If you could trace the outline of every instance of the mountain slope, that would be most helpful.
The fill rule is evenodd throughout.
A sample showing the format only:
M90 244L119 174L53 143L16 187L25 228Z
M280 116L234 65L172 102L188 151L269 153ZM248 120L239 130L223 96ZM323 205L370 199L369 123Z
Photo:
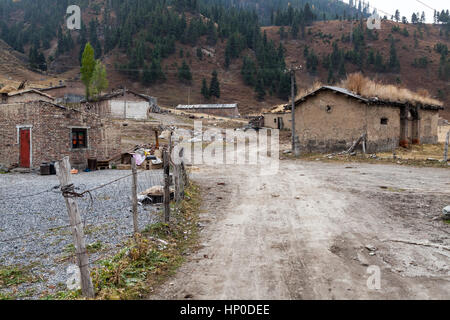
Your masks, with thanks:
M0 16L6 17L0 22L1 36L17 50L27 53L34 47L45 56L50 74L65 78L78 78L78 60L85 43L91 42L96 50L96 54L106 65L112 89L122 86L132 87L158 97L163 105L174 106L180 103L223 102L239 102L242 114L256 113L286 101L289 94L289 77L282 72L291 63L303 65L303 70L297 73L297 87L306 88L318 80L324 83L338 83L345 73L361 71L370 77L416 90L425 89L433 96L449 104L449 81L439 77L439 69L442 64L442 56L434 49L437 43L450 47L448 35L441 31L443 25L406 25L383 21L381 30L375 33L366 31L365 23L358 29L359 21L349 22L344 16L358 11L340 2L324 0L293 1L291 7L285 0L243 1L221 0L175 0L167 2L163 0L95 1L79 0L74 2L82 6L83 26L81 31L68 31L64 29L64 16L66 1L45 0L16 2L0 0ZM27 60L27 55L17 53L20 62L5 62L1 74L20 80L36 80L42 76L37 73L17 72L33 62ZM214 70L218 70L221 87L221 98L205 100L201 93L202 80L209 82ZM180 81L178 71L183 62L188 63L193 78L191 82ZM253 62L256 66L250 73L250 80L241 73L244 60ZM389 66L392 38L400 68ZM377 52L384 62L381 67L370 61L370 51ZM0 58L11 53L11 47L0 45ZM450 119L450 111L446 109L442 114ZM278 26L259 26L275 22ZM264 98L258 86L262 82ZM341 20L318 21L328 19L337 17ZM295 35L292 25L298 29Z

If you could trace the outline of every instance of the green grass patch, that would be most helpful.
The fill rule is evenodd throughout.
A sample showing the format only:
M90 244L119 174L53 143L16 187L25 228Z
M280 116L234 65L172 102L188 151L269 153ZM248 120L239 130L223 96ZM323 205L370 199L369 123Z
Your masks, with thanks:
M41 300L73 300L82 298L82 295L81 290L76 290L70 291L72 290L68 290L64 291L60 291L56 293L52 294L48 294L41 297Z
M29 267L11 266L4 267L0 266L0 288L16 286L23 283L31 282L35 282L35 278L31 275Z

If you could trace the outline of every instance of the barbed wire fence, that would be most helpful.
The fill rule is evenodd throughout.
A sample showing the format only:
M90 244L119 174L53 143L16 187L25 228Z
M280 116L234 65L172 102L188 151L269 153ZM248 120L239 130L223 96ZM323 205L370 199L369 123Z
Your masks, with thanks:
M93 297L94 293L88 270L110 253L116 250L136 232L133 204L138 195L141 200L148 190L156 186L166 187L162 170L144 170L136 171L136 183L133 185L133 172L114 179L107 179L111 176L117 176L118 170L103 170L94 172L101 176L94 186L91 181L84 181L81 176L73 175L75 183L61 184L52 183L47 189L24 194L17 189L15 195L0 196L0 266L5 265L13 266L19 264L32 266L31 270L41 278L47 275L56 274L49 286L59 286L66 278L64 267L69 263L76 263L80 270L85 269L84 275L90 279L81 279L83 295ZM161 207L152 198L148 198L152 206L145 205L143 201L137 201L136 211L138 220L137 230L160 221L157 213ZM184 189L187 175L183 163L176 165L171 161L173 175L169 182L175 183L174 189L179 192L173 196L178 201L184 196L179 193ZM64 206L69 200L77 204L79 221L65 214ZM3 185L0 189L0 194L5 194L8 187ZM48 213L43 218L40 212L43 207ZM84 239L79 239L80 233ZM171 197L169 192L168 202ZM7 209L13 207L12 211Z

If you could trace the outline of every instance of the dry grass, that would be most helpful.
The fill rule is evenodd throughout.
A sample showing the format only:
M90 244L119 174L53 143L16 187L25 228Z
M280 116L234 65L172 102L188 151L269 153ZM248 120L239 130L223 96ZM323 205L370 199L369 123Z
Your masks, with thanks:
M432 158L433 159L439 159L439 160L443 158L444 150L444 146L443 142L438 144L434 144L414 145L408 148L397 148L396 153L397 157L401 159L412 160L424 160ZM378 157L385 158L392 157L392 152L388 152L384 153L377 153Z
M432 98L427 90L422 89L416 92L413 92L405 88L401 88L394 85L386 85L369 79L365 77L360 73L355 73L348 75L347 79L346 79L341 82L340 86L349 90L357 94L368 98L372 98L376 97L383 100L394 102L405 102L427 104L432 105L443 106L442 102Z
M324 85L319 81L315 81L312 86L306 89L300 89L300 90L297 94L295 100L298 100L322 87ZM286 104L280 104L282 105L278 105L267 111L269 113L291 112L289 111L291 110L286 110Z

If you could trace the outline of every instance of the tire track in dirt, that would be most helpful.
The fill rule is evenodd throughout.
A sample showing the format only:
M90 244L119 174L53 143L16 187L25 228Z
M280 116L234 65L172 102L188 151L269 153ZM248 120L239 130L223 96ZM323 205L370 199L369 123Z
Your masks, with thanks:
M190 257L174 278L158 289L151 299L261 299L439 299L450 298L450 259L439 250L385 242L381 240L394 236L420 239L431 235L448 244L448 227L444 225L431 225L424 214L411 217L413 205L396 201L397 197L386 197L378 186L394 183L401 187L433 192L450 177L448 171L378 165L364 165L352 171L345 170L345 164L331 164L282 161L277 176L258 176L251 167L202 167L194 179L202 186L205 199L202 209L201 218L206 226L200 239L204 246ZM368 265L377 265L381 268L382 290L371 290L366 286ZM442 197L434 199L433 208L450 198L444 191ZM370 244L378 249L372 256L365 247Z

